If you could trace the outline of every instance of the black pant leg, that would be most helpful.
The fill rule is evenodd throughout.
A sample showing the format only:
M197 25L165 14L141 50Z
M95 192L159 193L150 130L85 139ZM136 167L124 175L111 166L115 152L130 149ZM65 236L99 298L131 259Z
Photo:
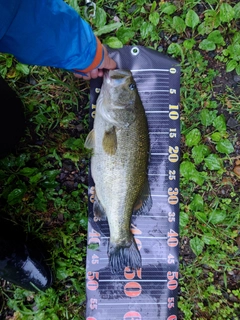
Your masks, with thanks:
M15 92L9 86L4 79L0 76L0 157L4 156L8 153L12 151L24 133L25 125L25 121L23 109L23 105L21 101L17 96Z

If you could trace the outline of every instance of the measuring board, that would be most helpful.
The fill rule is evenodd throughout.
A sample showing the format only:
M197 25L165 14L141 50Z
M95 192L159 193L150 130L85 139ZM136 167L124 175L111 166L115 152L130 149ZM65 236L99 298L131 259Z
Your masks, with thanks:
M150 161L148 169L148 176L153 204L148 215L132 216L131 230L134 235L142 257L142 268L138 270L131 270L127 267L120 274L112 274L110 270L107 253L109 236L108 221L93 222L94 182L89 174L89 212L88 241L86 275L86 292L87 296L86 315L86 320L173 320L177 318L178 264L178 241L179 225L178 221L179 209L179 183L180 123L179 107L180 69L176 61L157 52L140 46L135 47L127 46L118 50L109 50L110 56L117 62L118 68L130 69L136 82L139 93L147 116L150 140ZM102 79L91 80L90 109L90 130L93 125L97 97L100 91Z

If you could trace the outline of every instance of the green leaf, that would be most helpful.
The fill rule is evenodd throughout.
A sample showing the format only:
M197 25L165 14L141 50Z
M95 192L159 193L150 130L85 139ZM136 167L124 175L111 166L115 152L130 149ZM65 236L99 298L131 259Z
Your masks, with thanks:
M160 17L158 12L156 11L151 13L150 13L149 17L149 21L155 26L157 26L159 22Z
M71 150L76 151L83 149L84 143L82 139L83 138L78 138L70 137L70 138L66 140L63 144L63 146Z
M93 20L94 25L98 28L99 28L103 27L106 23L106 12L101 8L97 6L96 9L96 14L94 19Z
M240 75L240 64L238 64L235 71L236 71L237 75Z
M230 72L234 70L237 66L238 65L237 61L233 60L231 60L227 62L226 68L226 72Z
M43 176L44 174L44 178L46 178L51 181L54 181L59 173L59 170L46 170L45 172L44 170Z
M188 161L183 161L180 166L180 171L181 175L187 178L188 180L192 175L192 173L196 171L195 165L192 162Z
M240 41L240 32L235 32L232 39L233 43L234 43L238 44ZM240 2L239 3L240 5Z
M207 222L207 216L205 211L201 211L200 213L200 211L196 211L194 214L195 216L201 223L204 222L204 223Z
M100 35L109 33L121 27L122 23L118 22L114 23L112 23L104 26L100 28L98 29L100 30L94 31L94 33L96 36L100 36Z
M36 173L38 170L39 169L35 168L26 167L22 169L19 171L19 174L29 177Z
M230 56L233 60L240 61L240 44L238 43L233 43L233 44L228 46L227 51Z
M196 256L200 255L202 252L204 247L204 243L200 238L196 236L195 238L194 236L194 238L190 240L190 245L192 250Z
M184 41L183 44L183 45L186 49L191 50L195 44L197 42L193 39L188 39Z
M177 32L177 33L181 34L185 31L186 27L186 25L184 21L181 17L175 16L174 15L173 20L172 26Z
M213 30L218 28L221 23L219 15L220 14L216 11L218 10L206 10L205 12L205 16L204 20L198 27L198 33L202 35L211 33Z
M138 31L143 23L144 21L143 17L139 16L133 19L132 20L132 30L134 31Z
M10 192L7 198L8 203L11 205L13 205L22 201L22 199L25 194L27 189L25 185L23 184L22 183L21 187L15 189Z
M214 127L220 132L226 131L226 121L224 115L219 115L213 122Z
M197 130L196 128L194 129L192 129L186 136L186 145L190 147L196 145L200 142L201 138L201 133L198 128Z
M209 220L207 220L213 224L217 224L221 223L225 220L226 216L226 212L218 209L214 210L209 214Z
M232 144L229 140L225 139L226 140L222 140L217 143L216 147L217 151L221 153L228 154L232 153L234 150L234 148Z
M142 39L146 39L149 35L150 36L154 29L154 28L153 24L152 24L148 22L144 22L140 28L140 32Z
M194 194L193 199L189 206L192 211L203 211L204 209L204 204L202 196L199 194Z
M235 19L240 19L240 2L236 4L233 9L234 9L235 15Z
M205 145L196 145L198 146L194 146L192 150L192 157L194 160L195 164L200 164L204 159L210 152L209 148Z
M201 111L199 117L202 124L207 127L208 126L212 125L213 122L216 117L217 113L217 111L216 110L212 111L207 110L209 109L204 109L202 110Z
M171 43L168 48L167 50L168 54L170 54L176 57L179 56L181 56L182 61L184 60L184 56L183 51L181 47L178 43Z
M123 43L116 37L109 37L103 42L106 44L110 47L115 49L120 48L124 47L123 46Z
M6 67L9 68L12 66L13 58L14 57L11 56L7 57L6 62Z
M79 201L74 201L71 199L67 204L67 208L71 211L78 211L78 213L80 209L80 205Z
M188 180L192 180L193 181L199 185L202 185L205 179L204 179L203 175L196 170L195 166L192 162L188 161L183 161L180 166L180 172L183 177Z
M47 209L47 201L46 196L41 189L39 189L36 195L36 197L34 201L34 205L37 210L45 212Z
M180 214L179 221L180 227L184 227L188 224L189 220L189 217L187 213L183 211L181 211Z
M30 72L29 67L26 65L21 63L17 63L16 67L16 71L17 70L26 75L28 75Z
M42 177L42 173L40 172L35 175L31 177L30 176L29 182L32 184L37 184L41 178Z
M219 14L218 10L210 9L205 11L205 21L206 21L213 26L214 29L216 29L220 26L221 22L219 15Z
M202 235L202 239L205 244L210 245L216 245L218 244L218 240L210 233L205 233Z
M194 11L191 9L187 12L185 22L187 26L193 29L199 24L200 20L198 16L195 11Z
M73 161L74 163L78 161L79 161L79 155L75 154L70 153L72 152L66 152L63 154L63 158L65 159L69 159Z
M80 222L81 227L83 227L86 231L88 228L88 218L86 217L82 217L79 222Z
M161 12L168 14L166 15L170 15L172 14L177 10L176 6L168 2L166 2L162 4L161 7Z
M117 37L121 42L123 44L125 44L129 42L129 40L133 39L135 34L136 33L129 28L125 27L120 27L117 31L116 33Z
M219 132L215 132L211 135L211 139L216 142L221 140L223 135L221 135L223 134Z
M157 6L157 5L156 1L153 1L150 11L151 13L155 11Z
M206 167L210 170L218 170L222 168L222 162L221 158L220 158L215 154L210 154L209 156L204 159Z
M199 25L197 30L200 35L209 34L213 29L212 25L207 23L205 20L204 22L203 22Z
M218 105L217 101L213 100L209 100L207 106L208 109L217 109Z
M219 30L215 30L213 31L208 35L207 40L211 41L216 44L221 45L225 45L225 43L224 39Z
M69 278L69 271L68 273L67 268L62 267L58 267L56 270L56 278L59 280L63 280L67 278L68 276Z
M98 250L99 248L99 244L97 243L92 243L88 245L88 249L93 250Z
M61 127L66 128L67 128L69 124L72 120L76 119L76 115L72 112L69 112L66 116L61 119L60 123Z
M223 22L230 22L234 17L235 16L235 12L233 8L227 3L222 3L220 7L220 20Z
M6 75L8 71L7 67L5 66L1 66L0 64L0 75L3 76L1 77L5 79Z
M204 40L200 42L199 47L202 50L211 51L216 49L216 46L214 42L207 40L209 39L204 39Z

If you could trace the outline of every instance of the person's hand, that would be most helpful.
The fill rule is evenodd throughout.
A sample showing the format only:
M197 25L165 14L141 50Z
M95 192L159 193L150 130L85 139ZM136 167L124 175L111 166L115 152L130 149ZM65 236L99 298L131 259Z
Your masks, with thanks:
M106 48L103 45L104 53L104 59L100 66L99 65L98 69L94 69L87 73L86 72L86 76L76 73L74 73L75 77L85 79L83 80L88 80L97 78L98 77L102 77L104 72L103 69L110 69L108 70L115 69L116 67L116 62L112 59L109 56Z

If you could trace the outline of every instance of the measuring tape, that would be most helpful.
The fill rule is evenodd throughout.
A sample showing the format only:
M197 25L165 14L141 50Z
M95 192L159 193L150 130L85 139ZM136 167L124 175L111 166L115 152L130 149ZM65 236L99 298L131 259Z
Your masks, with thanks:
M110 50L110 54L117 62L119 68L130 69L136 82L139 93L147 116L150 140L150 161L148 169L148 176L153 204L148 215L132 216L131 230L134 236L142 257L142 268L138 270L131 270L127 267L119 274L112 274L109 267L107 252L109 237L109 230L107 221L94 221L92 208L94 200L94 184L90 173L89 182L89 215L86 278L87 305L86 312L86 320L154 320L161 319L172 320L177 319L177 306L178 276L179 224L178 220L179 212L179 165L180 143L180 112L179 108L180 70L175 60L169 58L153 50L142 47L133 47L127 46L119 50ZM91 92L90 125L92 128L95 112L96 102L101 86L101 79L91 81Z

